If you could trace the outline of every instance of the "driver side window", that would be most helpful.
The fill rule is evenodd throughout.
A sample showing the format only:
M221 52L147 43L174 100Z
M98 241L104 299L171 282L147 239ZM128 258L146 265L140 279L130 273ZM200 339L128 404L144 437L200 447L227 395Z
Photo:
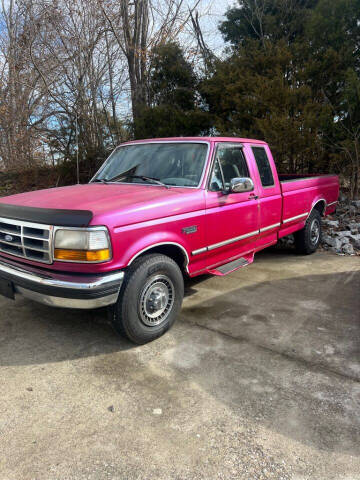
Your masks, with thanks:
M225 190L229 189L231 179L238 177L250 177L248 167L241 146L233 145L219 145L216 152L215 160L210 182L210 190L215 191Z

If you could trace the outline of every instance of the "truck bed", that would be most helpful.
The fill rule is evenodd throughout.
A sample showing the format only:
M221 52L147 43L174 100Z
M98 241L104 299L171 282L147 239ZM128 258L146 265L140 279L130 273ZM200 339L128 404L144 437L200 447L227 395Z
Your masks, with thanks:
M291 181L309 179L322 178L330 176L334 176L336 175L320 174L278 174L278 175L280 182L287 182Z
M337 175L301 175L287 174L285 175L279 175L280 184L283 197L283 212L282 217L284 234L292 233L288 231L291 226L303 220L304 222L316 203L322 214L329 214L335 210L339 189L339 181Z

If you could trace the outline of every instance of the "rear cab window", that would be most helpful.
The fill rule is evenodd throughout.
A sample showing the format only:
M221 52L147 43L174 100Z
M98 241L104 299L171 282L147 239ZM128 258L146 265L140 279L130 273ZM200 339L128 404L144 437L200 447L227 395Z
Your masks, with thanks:
M262 186L264 187L271 187L275 186L274 178L269 160L266 152L264 147L251 147L255 159L259 174Z

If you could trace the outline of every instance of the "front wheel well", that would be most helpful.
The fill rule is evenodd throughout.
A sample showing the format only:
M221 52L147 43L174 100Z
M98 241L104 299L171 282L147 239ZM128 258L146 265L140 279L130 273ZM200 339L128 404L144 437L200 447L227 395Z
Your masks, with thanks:
M145 255L155 253L162 254L167 256L173 259L177 264L181 270L184 275L188 274L187 270L188 260L187 254L185 252L180 246L173 244L164 244L160 245L156 245L145 250L138 255L137 255L129 262L132 263L135 258L139 258Z

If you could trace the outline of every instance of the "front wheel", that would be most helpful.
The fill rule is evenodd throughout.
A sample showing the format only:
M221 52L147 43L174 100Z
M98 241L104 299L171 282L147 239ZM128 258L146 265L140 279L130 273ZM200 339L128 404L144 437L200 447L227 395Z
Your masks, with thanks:
M296 251L301 254L310 254L314 253L317 249L320 243L321 239L321 216L318 210L314 209L309 216L303 229L299 231L294 233L295 245Z
M150 254L137 258L127 271L117 302L113 307L111 312L113 325L117 331L135 343L144 344L157 338L167 331L174 323L181 307L184 293L184 285L183 276L179 267L171 258L160 254Z

